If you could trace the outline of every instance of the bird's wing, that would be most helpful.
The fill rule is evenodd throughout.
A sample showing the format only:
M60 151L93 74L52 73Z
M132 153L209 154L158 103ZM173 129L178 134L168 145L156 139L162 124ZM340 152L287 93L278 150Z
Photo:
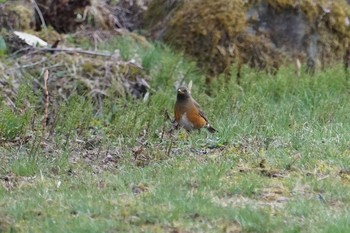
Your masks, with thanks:
M197 108L199 112L199 115L205 119L207 123L208 121L208 120L205 114L198 103L193 99L193 102L194 104Z

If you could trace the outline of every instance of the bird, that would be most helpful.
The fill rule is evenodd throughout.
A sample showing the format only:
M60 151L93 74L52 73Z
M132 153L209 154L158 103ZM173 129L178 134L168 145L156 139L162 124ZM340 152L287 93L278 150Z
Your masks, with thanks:
M189 91L186 87L181 87L177 89L177 98L174 109L175 120L177 124L185 129L189 132L195 129L201 130L201 128L205 128L211 133L218 131L212 127L209 123L207 118L205 114L196 101L192 97Z

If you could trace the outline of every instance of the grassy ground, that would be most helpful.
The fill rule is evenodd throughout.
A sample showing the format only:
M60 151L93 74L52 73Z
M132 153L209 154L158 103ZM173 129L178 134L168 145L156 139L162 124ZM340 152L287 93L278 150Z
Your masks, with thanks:
M52 137L43 138L39 97L29 93L28 86L24 84L19 93L18 106L29 100L32 104L23 111L14 112L2 105L0 109L0 130L2 137L0 149L0 232L350 232L350 115L349 84L341 68L330 69L311 77L305 74L297 78L291 69L283 68L275 77L245 69L242 87L236 86L234 78L227 84L221 78L213 82L210 90L205 87L204 78L196 69L194 64L161 45L157 45L146 48L136 45L124 38L100 46L101 49L113 50L119 48L124 59L132 59L136 53L152 79L150 98L146 101L123 98L111 98L104 101L103 107L96 111L94 102L82 96L73 96L60 107L52 127ZM212 135L204 131L189 134L181 130L170 135L171 123L163 118L166 110L171 114L176 96L174 85L184 75L186 82L194 80L193 96L202 106L218 133Z

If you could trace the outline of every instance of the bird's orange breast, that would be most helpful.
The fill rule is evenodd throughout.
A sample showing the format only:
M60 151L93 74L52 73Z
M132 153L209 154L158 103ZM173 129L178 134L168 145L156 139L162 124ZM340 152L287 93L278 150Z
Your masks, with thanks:
M175 113L175 121L181 125L181 119L185 113L188 120L192 124L194 129L198 129L204 127L207 123L207 121L201 116L197 107L190 101L188 101L184 103L177 103L176 102L174 111Z

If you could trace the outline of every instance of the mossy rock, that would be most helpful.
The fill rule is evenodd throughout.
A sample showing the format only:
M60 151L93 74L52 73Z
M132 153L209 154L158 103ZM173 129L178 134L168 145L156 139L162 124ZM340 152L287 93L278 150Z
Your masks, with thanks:
M181 5L186 1L184 0L154 0L150 2L148 6L148 10L144 12L144 26L147 28L151 28L155 26L156 25L166 24L166 21L171 18L172 14L176 12Z
M308 0L303 1L285 0L253 0L249 1L237 0L220 0L216 1L204 0L183 1L169 0L154 0L150 2L148 11L145 15L145 19L151 31L151 35L157 39L161 39L184 52L198 61L198 65L207 72L209 77L229 72L233 63L237 63L239 68L244 64L248 64L253 67L270 71L276 71L282 64L289 64L291 60L299 59L303 62L307 62L311 69L315 69L316 64L331 64L342 59L349 42L350 36L349 20L350 16L350 8L345 0L331 1L322 0L318 1ZM177 7L169 9L168 4L173 4ZM157 20L152 19L154 16Z
M13 30L27 30L34 26L34 11L28 1L8 1L0 5L0 30L2 29Z
M234 1L230 0L212 1L208 0L202 1L194 1L186 2L179 11L175 13L164 36L164 40L175 46L182 49L193 57L198 58L199 64L212 74L223 72L232 62L232 46L238 35L243 32L246 25L244 4L239 0Z
M10 32L5 29L4 29L0 31L0 35L3 39L3 41L6 47L6 53L10 53L8 54L15 53L21 51L21 50L29 47L27 43L12 32L10 30Z

